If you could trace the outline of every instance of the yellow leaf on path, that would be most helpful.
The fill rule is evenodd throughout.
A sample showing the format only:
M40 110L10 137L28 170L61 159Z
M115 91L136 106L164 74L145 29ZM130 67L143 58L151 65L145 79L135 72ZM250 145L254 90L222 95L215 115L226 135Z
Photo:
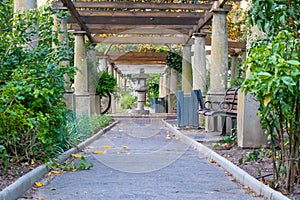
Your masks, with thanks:
M50 171L54 174L61 174L61 171L54 170Z
M171 139L171 138L170 134L167 134L166 138L167 140Z
M243 188L244 189L249 189L249 186L244 185Z
M79 154L71 154L72 157L77 158L81 158L83 156Z
M44 197L39 197L39 200L44 200Z
M94 154L104 154L106 152L97 150L92 152Z
M38 187L40 187L44 185L40 182L35 182L35 185Z
M129 148L128 147L124 145L120 148L125 149Z
M210 159L210 163L215 163L217 162L213 159Z
M52 174L50 171L47 175L50 177Z
M108 145L103 145L102 148L112 148L112 146Z
M266 96L266 98L264 100L264 106L267 106L271 100L272 96L270 95Z

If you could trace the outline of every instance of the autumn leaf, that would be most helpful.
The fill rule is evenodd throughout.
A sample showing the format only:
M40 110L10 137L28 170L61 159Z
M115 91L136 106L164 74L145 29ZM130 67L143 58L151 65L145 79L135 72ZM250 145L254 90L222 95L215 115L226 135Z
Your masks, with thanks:
M39 197L39 200L44 200L44 197Z
M168 140L172 139L171 138L170 134L167 134L166 139Z
M79 154L71 154L72 157L77 158L81 158L83 156Z
M124 145L120 147L123 149L127 149L128 147Z
M92 152L94 154L104 154L106 152L98 150L97 150Z
M108 148L106 149L111 148L113 147L109 145L103 145L102 148Z
M61 174L61 171L54 170L50 171L54 174Z
M215 163L217 162L213 159L210 159L210 163Z
M267 106L271 100L272 96L270 94L266 96L264 100L264 106Z
M244 189L249 189L249 186L244 185L243 188Z
M40 182L35 182L35 185L38 187L40 187L44 185Z

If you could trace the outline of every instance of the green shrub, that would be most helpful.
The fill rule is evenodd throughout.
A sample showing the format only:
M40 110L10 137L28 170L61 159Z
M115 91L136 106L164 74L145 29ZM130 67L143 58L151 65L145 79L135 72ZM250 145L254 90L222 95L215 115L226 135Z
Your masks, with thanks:
M131 94L127 92L122 92L120 103L122 108L125 109L130 109L134 107L137 101L137 97L136 97Z

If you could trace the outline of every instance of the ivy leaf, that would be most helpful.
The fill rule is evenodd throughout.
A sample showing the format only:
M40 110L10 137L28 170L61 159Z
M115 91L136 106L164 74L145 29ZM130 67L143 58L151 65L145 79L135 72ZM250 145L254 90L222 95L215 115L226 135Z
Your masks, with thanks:
M292 78L288 76L282 76L281 79L284 83L284 84L289 85L296 85L296 84Z

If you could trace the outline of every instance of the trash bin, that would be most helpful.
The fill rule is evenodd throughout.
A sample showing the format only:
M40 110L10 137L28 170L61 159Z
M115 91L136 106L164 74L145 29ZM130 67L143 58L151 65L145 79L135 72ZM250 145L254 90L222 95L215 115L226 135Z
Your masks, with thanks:
M155 113L166 113L166 106L165 99L163 98L151 98L151 108L154 112Z

